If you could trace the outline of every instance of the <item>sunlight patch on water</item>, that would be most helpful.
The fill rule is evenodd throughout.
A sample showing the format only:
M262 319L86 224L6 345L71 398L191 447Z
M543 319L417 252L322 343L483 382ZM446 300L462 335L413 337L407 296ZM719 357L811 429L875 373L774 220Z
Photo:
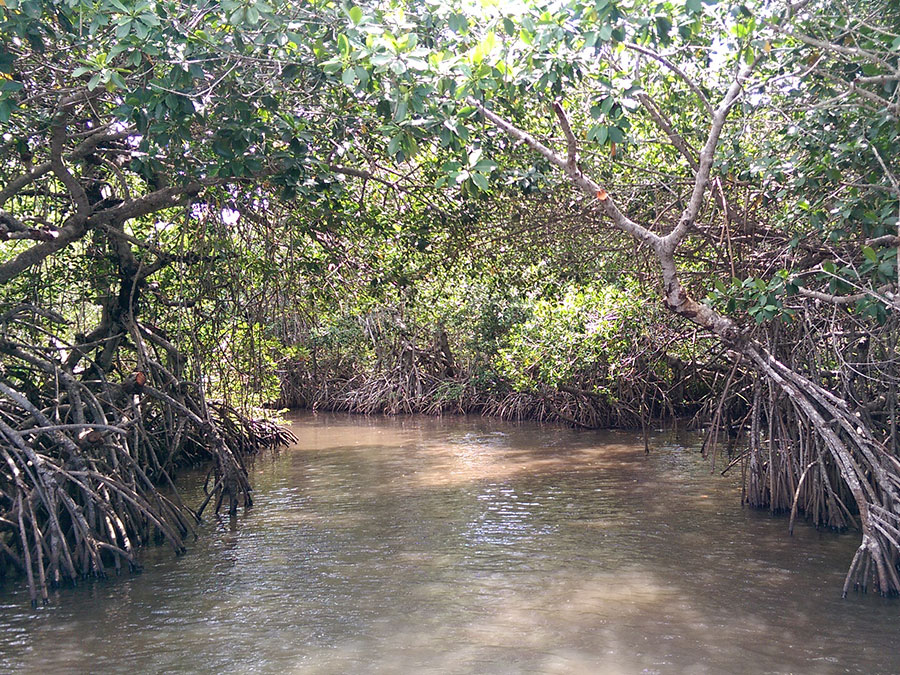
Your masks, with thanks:
M646 571L637 568L623 572L588 574L576 580L563 571L542 580L524 579L522 588L495 589L482 598L485 607L467 614L465 621L436 622L423 615L413 625L399 617L379 625L378 633L367 640L351 640L319 650L308 659L317 666L309 668L303 663L294 664L292 672L347 672L341 669L365 668L375 652L382 672L419 672L423 669L443 673L504 672L554 672L577 673L616 672L641 672L640 664L646 662L646 653L629 663L623 656L636 647L646 650L644 637L634 630L648 618L665 615L668 622L705 629L701 618L677 590L653 579ZM452 586L432 586L422 600L427 603L429 598L446 598L454 592ZM663 661L667 658L663 648L653 658ZM667 641L664 636L655 642L664 648Z

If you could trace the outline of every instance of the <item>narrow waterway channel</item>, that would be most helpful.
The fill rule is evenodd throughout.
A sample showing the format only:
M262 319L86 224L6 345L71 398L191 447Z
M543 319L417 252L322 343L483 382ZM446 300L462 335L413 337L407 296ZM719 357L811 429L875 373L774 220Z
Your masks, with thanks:
M840 600L840 585L858 539L801 526L788 538L786 521L741 508L735 480L713 476L693 445L696 439L657 434L648 457L639 436L478 419L386 418L303 414L293 419L299 445L253 465L256 507L233 523L211 523L183 558L161 548L144 553L145 573L59 591L50 606L31 610L26 595L9 584L0 592L0 672L293 673L788 673L888 673L900 671L900 603L867 595Z

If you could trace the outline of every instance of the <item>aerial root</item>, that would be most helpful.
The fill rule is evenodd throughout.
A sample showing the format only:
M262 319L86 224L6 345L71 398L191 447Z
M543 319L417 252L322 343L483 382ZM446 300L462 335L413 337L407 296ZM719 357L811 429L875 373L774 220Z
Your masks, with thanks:
M207 402L198 388L178 380L159 367L128 374L119 381L77 379L62 363L49 360L39 348L0 345L6 354L30 365L27 378L11 367L0 378L0 574L15 573L25 575L32 603L47 602L52 588L88 577L104 577L109 568L139 570L136 547L151 542L165 542L178 554L185 550L185 538L196 529L197 515L183 504L174 488L173 473L185 465L211 461L216 477L216 498L220 505L227 500L231 513L252 503L245 460L264 449L289 444L294 440L290 432L269 421L253 420L228 404ZM10 371L21 374L17 379L7 375Z

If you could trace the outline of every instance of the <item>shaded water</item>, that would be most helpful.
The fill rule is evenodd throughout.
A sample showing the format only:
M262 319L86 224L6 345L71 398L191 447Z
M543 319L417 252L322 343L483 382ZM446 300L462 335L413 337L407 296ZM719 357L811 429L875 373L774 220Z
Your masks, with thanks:
M145 553L145 573L60 591L50 606L31 611L26 593L7 587L0 596L0 671L50 672L467 673L717 673L725 672L884 673L900 671L900 603L865 595L840 601L840 585L858 539L800 527L789 539L785 521L741 508L734 481L710 476L708 465L670 436L658 436L648 457L639 436L474 419L378 418L304 414L295 420L299 446L253 466L256 508L235 523L213 522L183 558L159 548Z

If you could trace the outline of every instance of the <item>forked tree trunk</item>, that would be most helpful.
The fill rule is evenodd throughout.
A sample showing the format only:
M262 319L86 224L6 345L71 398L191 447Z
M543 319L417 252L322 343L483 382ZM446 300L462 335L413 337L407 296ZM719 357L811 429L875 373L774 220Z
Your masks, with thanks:
M621 212L605 189L583 174L577 160L577 139L562 108L557 102L554 109L567 142L567 155L561 155L490 110L475 98L469 100L485 118L515 139L523 142L565 172L573 185L598 201L599 207L615 227L652 247L658 261L663 290L663 302L669 310L716 335L736 357L745 359L760 377L771 383L789 399L799 417L818 438L833 460L857 507L862 531L862 541L852 562L843 587L844 596L853 585L866 587L867 570L871 570L876 589L884 595L900 593L897 565L900 558L900 461L878 442L846 401L778 360L762 345L750 339L734 320L693 299L682 285L675 257L677 248L694 226L708 187L713 158L729 111L740 96L744 82L752 71L752 65L739 74L715 110L702 98L711 119L707 140L698 157L687 157L696 174L690 199L677 224L669 234L661 235L634 221ZM651 116L670 137L675 133L654 106L650 111ZM684 153L688 152L686 143L674 143ZM797 484L797 495L803 485Z

